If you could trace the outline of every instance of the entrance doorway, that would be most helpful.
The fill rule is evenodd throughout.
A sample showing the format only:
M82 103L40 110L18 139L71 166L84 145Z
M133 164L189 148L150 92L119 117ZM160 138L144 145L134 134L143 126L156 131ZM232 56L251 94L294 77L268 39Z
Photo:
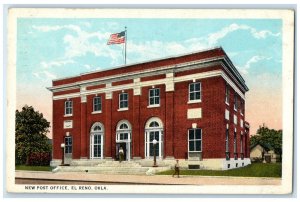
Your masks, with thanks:
M64 157L64 163L66 164L70 164L72 160L72 153L73 147L72 140L72 136L65 136L65 140L63 141L65 141L64 154L65 152Z
M124 160L126 161L130 161L131 159L131 131L132 133L131 124L126 120L122 120L117 124L116 137L116 160L119 160L119 150L121 146L124 152Z
M122 147L124 154L124 159L122 160L127 160L127 143L123 142L125 143L117 143L116 146L116 160L120 160L119 157L119 151L121 147Z

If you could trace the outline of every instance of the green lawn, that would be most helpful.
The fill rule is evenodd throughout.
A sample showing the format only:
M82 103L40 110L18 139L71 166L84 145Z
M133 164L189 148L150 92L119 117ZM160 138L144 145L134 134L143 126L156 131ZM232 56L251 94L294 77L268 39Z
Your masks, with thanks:
M53 169L49 166L32 166L20 165L16 165L15 168L15 170L22 170L37 171L50 171Z
M281 163L272 163L268 164L260 163L253 163L250 165L246 166L242 168L235 169L222 171L220 170L180 170L180 175L192 175L211 176L233 176L254 177L281 177L282 168ZM172 175L174 171L172 170L161 172L157 174L159 175Z

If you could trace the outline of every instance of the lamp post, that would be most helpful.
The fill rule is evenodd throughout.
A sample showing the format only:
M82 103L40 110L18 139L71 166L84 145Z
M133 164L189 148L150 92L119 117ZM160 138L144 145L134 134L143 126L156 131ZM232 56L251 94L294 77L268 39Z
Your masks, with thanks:
M153 167L158 167L156 163L156 147L157 141L155 138L153 141L154 155L154 162Z
M64 152L65 144L63 143L61 144L62 152L62 162L61 164L63 167L64 163Z

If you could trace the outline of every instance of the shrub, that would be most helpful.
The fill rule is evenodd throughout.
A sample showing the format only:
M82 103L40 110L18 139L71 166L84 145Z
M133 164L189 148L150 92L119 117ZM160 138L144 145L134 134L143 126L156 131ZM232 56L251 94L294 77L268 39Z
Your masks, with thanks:
M47 166L49 165L51 160L51 156L50 153L46 152L40 152L42 153L36 152L32 153L29 157L29 165L34 166Z

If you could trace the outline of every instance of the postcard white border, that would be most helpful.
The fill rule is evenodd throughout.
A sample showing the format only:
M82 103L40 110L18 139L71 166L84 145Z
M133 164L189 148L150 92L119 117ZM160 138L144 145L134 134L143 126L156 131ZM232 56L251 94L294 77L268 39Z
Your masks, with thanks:
M16 48L17 18L105 18L142 18L181 18L200 18L223 19L227 18L234 19L282 19L283 68L282 73L283 81L282 85L284 90L283 95L283 150L282 185L278 186L246 186L242 185L234 186L223 185L211 186L183 186L179 185L173 186L162 186L158 185L152 186L145 185L141 186L129 185L109 185L108 191L99 193L158 193L168 194L172 193L193 194L286 194L291 193L292 189L293 148L293 106L294 62L294 12L291 10L277 10L261 9L257 10L251 9L85 9L32 8L10 8L8 19L8 46L7 91L7 143L6 169L7 173L7 191L11 192L32 193L37 193L39 192L29 191L24 189L24 185L15 184L14 159L15 159L14 144L15 140L14 136L15 126L16 92ZM46 193L73 193L70 191L58 191ZM92 192L85 191L79 193L98 193L94 191ZM55 16L53 11L55 9Z

